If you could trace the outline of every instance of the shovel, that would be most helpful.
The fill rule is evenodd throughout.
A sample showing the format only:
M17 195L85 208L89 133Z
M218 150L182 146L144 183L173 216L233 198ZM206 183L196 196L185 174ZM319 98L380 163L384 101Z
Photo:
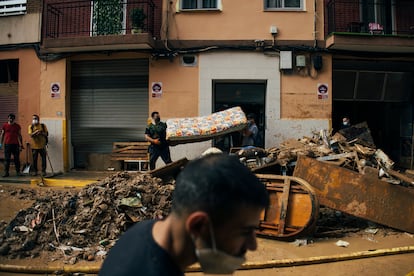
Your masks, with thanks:
M52 174L47 176L47 178L49 178L62 174L62 172L58 172L56 173L54 172L52 164L47 150L47 144L45 148L47 158L49 163L50 169L51 167ZM42 177L42 181L43 183L43 179ZM45 177L46 179L46 176Z
M29 174L31 166L31 164L29 162L29 150L30 144L28 143L26 143L26 162L24 166L23 173L25 174Z

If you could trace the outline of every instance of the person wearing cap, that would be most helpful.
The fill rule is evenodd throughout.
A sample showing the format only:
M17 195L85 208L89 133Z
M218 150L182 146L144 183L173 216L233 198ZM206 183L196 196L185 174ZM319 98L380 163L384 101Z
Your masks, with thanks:
M257 146L256 143L256 142L258 135L258 128L255 122L255 115L252 113L251 113L247 115L248 124L246 128L243 130L242 135L243 136L242 143L242 147L253 146Z
M9 171L11 160L11 155L13 155L16 172L16 175L19 176L21 175L20 168L20 157L19 159L20 152L23 148L22 138L21 133L21 129L20 125L15 122L15 116L12 112L8 116L8 122L3 125L1 130L0 141L0 148L2 148L4 143L5 168L5 171L3 177L9 177Z

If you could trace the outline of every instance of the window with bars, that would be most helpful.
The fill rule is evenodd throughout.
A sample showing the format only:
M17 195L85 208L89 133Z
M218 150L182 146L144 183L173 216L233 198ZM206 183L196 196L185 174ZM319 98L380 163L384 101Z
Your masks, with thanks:
M180 10L194 10L213 9L219 9L220 7L220 0L181 0Z
M303 1L305 0L266 0L264 1L265 5L265 9L297 9L302 10L303 8Z
M9 16L13 15L26 14L26 8L27 0L4 0L0 1L0 16Z

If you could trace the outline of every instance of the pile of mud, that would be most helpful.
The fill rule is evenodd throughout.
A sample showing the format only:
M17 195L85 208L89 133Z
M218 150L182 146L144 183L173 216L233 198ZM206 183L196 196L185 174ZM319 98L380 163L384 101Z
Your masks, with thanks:
M88 256L94 256L97 251L106 252L129 226L138 221L165 217L170 210L172 194L174 183L163 183L159 178L154 178L147 174L129 174L125 172L120 172L101 181L90 185L80 190L62 191L51 190L41 193L30 208L19 211L15 218L7 225L3 225L2 230L0 254L13 258L35 257L42 251L46 250L53 251L59 249L68 255L75 252L87 252ZM14 196L25 197L34 196L21 191Z

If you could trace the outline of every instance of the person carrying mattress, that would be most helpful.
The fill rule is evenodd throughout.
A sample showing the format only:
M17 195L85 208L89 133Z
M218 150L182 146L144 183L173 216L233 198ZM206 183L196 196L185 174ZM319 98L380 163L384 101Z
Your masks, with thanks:
M145 133L145 140L151 143L149 147L148 151L150 155L150 170L155 170L156 161L160 156L166 165L172 162L170 152L169 146L166 140L166 132L167 126L165 122L161 122L159 112L155 111L151 113L152 122L146 127Z

